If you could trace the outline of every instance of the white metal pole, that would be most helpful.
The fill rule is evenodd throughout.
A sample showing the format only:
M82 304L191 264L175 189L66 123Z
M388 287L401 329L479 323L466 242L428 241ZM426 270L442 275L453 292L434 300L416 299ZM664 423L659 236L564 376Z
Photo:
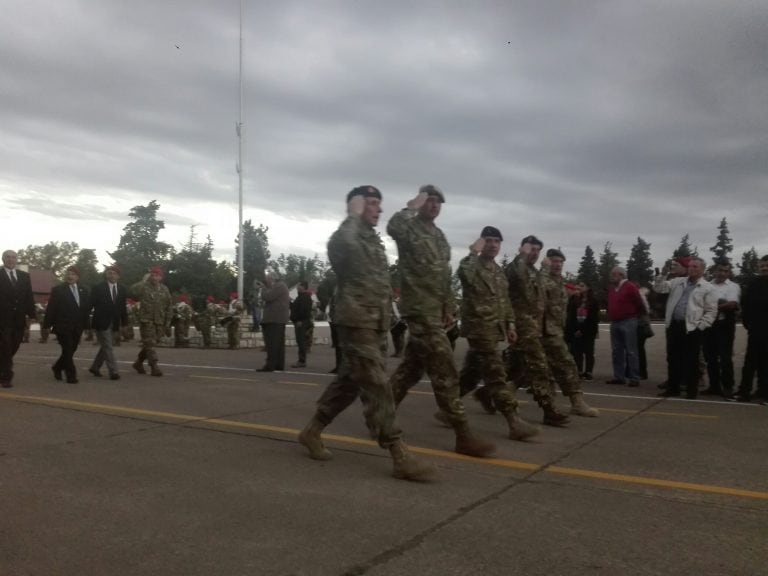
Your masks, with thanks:
M240 24L239 47L239 118L237 127L238 143L238 162L237 166L239 190L238 198L239 202L238 218L239 226L238 242L239 246L238 263L238 275L237 286L238 298L243 302L245 297L244 292L244 252L245 250L243 228L243 172L242 159L243 137L243 53L242 31L243 11L243 0L240 0Z

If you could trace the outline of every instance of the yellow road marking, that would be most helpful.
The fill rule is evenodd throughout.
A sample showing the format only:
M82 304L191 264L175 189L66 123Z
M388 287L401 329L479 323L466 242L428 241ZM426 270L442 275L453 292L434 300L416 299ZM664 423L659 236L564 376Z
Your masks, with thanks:
M663 488L764 500L768 500L768 492L753 491L721 486L666 480L648 477L610 473L584 469L555 466L546 466L506 459L478 459L442 450L422 447L410 446L410 450L415 453L446 459L469 462L473 464L544 473L606 481ZM24 396L0 392L0 399L58 407L64 407L99 413L133 416L158 417L190 424L214 424L226 427L284 434L295 437L299 431L292 428L207 417L84 402L45 397ZM341 443L371 447L376 447L377 443L372 440L342 435L324 434L324 439Z

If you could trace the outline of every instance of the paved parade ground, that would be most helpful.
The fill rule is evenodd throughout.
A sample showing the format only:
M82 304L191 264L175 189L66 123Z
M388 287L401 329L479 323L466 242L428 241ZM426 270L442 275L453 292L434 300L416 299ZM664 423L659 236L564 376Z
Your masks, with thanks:
M334 352L328 346L315 345L305 369L264 374L253 371L264 363L261 350L159 349L163 378L137 375L130 367L138 348L134 342L116 348L123 379L96 378L86 371L97 348L83 342L76 355L80 384L55 382L50 367L58 352L57 342L24 344L15 358L15 388L0 391L0 575L180 575L463 575L644 575L768 575L768 407L754 404L657 398L657 386L665 377L663 326L647 344L650 378L635 389L602 383L610 377L609 337L602 325L594 382L584 384L587 401L602 411L599 419L575 418L567 429L545 427L532 442L506 440L506 424L500 416L488 416L470 399L465 403L474 429L498 443L497 459L480 460L453 454L453 433L432 420L436 407L428 382L420 383L399 409L398 419L414 452L438 465L439 480L425 485L392 479L390 458L369 439L359 404L351 407L327 430L326 443L336 457L327 463L310 460L296 439L329 377ZM518 392L523 417L539 423L542 414L525 392ZM739 376L745 344L744 330L738 327L736 363ZM460 339L455 358L460 364L466 344ZM288 348L287 360L293 363L297 349ZM398 360L388 359L390 372Z

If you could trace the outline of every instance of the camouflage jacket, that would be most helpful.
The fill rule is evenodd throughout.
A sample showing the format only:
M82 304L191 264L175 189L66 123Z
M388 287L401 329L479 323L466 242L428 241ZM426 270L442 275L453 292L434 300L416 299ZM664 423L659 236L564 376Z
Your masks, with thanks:
M330 238L327 247L328 259L337 277L337 286L335 298L335 325L384 331L389 330L391 301L391 288L387 258L382 241L375 229L362 221L359 217L348 216Z
M139 282L132 286L131 291L140 304L138 311L138 318L139 322L149 322L159 325L170 326L173 315L173 303L168 288L163 284L153 284L149 282Z
M500 266L494 261L484 261L472 250L469 255L461 260L458 272L462 287L461 324L461 335L467 338L492 341L506 340L509 329L514 321L514 313L508 297L508 282Z
M174 307L174 315L173 317L176 322L188 323L191 321L193 313L191 306L184 302L178 302Z
M400 311L402 316L407 319L442 324L445 314L455 314L456 304L451 286L450 247L443 233L439 228L429 225L417 216L417 211L410 209L404 209L392 215L387 227L387 231L397 244L399 255L399 268L401 276L401 296Z
M544 299L541 283L541 273L532 266L527 263L524 256L519 254L514 259L507 267L505 271L509 286L509 298L516 317L527 316L537 321L540 325L543 317Z
M566 315L568 300L568 295L566 291L562 277L549 274L541 273L542 289L545 303L544 308L543 335L548 336L556 336L563 337L566 319Z

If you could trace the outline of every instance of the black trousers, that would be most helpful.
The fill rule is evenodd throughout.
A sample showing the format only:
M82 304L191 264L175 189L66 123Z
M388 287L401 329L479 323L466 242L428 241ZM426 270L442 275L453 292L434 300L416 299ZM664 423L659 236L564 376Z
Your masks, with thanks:
M261 326L266 350L266 357L265 368L273 370L284 370L285 360L285 324L273 323L268 323Z
M0 328L0 381L5 382L11 382L13 375L13 357L18 350L22 341L24 331L24 327L17 328L16 326L9 325Z
M76 378L76 368L73 359L74 354L78 347L82 334L82 330L71 329L69 330L62 330L56 333L57 340L61 348L61 354L52 367L58 371L64 370L67 379L72 379Z
M747 348L743 365L741 382L738 393L740 397L750 398L752 390L754 378L756 372L758 383L757 396L763 399L768 399L768 333L759 333L753 330L748 332Z
M294 329L295 337L298 349L298 359L299 363L306 363L306 359L308 346L308 335L309 321L300 321L294 323Z
M699 358L704 340L708 331L694 330L687 333L685 322L673 320L667 331L668 343L668 358L669 378L667 392L678 393L684 388L688 398L696 398L698 393L699 371Z
M733 393L734 385L733 350L735 334L735 319L717 320L708 332L704 345L704 353L707 367L710 389L716 393Z
M595 339L582 336L573 338L569 344L569 348L571 353L574 358L579 374L587 373L592 374L595 361Z

